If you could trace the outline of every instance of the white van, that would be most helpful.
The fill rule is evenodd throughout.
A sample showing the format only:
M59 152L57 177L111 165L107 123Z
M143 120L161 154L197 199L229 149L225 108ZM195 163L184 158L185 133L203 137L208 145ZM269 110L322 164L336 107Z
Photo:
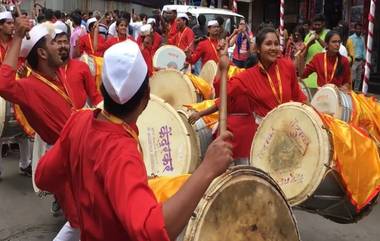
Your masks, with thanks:
M195 6L183 5L165 5L162 10L162 13L166 11L168 11L168 9L176 9L178 14L179 13L183 13L190 12L194 17L198 18L199 15L204 15L206 18L206 23L210 20L214 20L219 16L223 17L224 21L224 28L226 32L231 33L232 33L234 29L238 24L240 20L240 19L244 19L244 16L240 15L228 10L215 8L211 8Z

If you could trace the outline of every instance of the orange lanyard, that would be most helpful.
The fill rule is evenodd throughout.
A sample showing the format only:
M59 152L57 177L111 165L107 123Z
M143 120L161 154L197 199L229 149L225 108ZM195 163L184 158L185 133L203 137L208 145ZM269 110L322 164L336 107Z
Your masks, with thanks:
M73 107L72 101L71 100L69 96L60 88L48 80L46 78L35 72L32 72L33 77L34 76L41 81L50 87L63 97L66 102L72 107Z
M219 59L218 53L215 47L210 38L208 38L210 45L211 43L212 49L213 49L216 56L219 61Z
M337 66L338 61L338 57L337 56L334 64L333 70L329 79L328 78L327 61L327 54L325 51L324 58L324 69L325 79L327 83L330 83L332 80L334 76Z
M129 124L117 117L111 114L104 110L102 110L101 114L109 121L112 123L116 124L121 125L126 132L137 142L138 146L138 150L141 154L141 146L138 137L138 135L132 128Z
M183 36L187 29L187 26L181 34L180 32L180 37L178 43L177 42L177 47L179 47L182 40Z
M268 72L264 69L263 65L259 62L259 67L266 73L269 83L271 87L272 92L276 99L278 103L278 104L282 104L283 100L283 90L282 81L278 65L276 63L275 69L276 67L276 74L278 82L279 90L279 95L275 87L272 79Z
M90 46L91 52L91 54L95 54L92 41L90 34L88 34L88 38Z
M63 79L62 83L68 96L70 96L69 86L66 85L67 81L67 71L69 63L67 63L64 68Z

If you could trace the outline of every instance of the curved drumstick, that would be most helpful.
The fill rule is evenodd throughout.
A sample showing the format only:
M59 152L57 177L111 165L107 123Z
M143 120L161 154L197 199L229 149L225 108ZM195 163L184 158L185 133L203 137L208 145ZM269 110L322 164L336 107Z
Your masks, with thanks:
M21 3L17 2L19 1L13 0L12 1L15 6L17 13L19 17L22 15L21 12L19 5ZM25 35L27 40L31 40L30 39L29 31L28 33L27 31Z

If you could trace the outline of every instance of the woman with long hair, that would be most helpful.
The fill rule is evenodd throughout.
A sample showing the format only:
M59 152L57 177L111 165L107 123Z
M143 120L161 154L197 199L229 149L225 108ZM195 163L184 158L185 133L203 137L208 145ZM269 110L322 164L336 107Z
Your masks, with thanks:
M257 53L259 61L255 66L247 69L228 80L227 86L228 118L228 127L234 135L233 144L234 160L248 160L250 153L250 148L256 128L267 113L281 104L291 101L305 102L306 98L299 86L294 65L288 58L280 57L280 47L279 38L274 28L263 28L256 36ZM203 116L211 114L219 109L220 101L218 98L215 105L204 111L194 113L189 119L191 124ZM227 73L226 69L229 61L227 57L223 56L220 60L219 65L220 70L215 78L220 79L222 73Z
M330 31L326 34L325 41L327 46L325 52L320 53L315 55L311 61L307 64L304 70L302 77L307 78L311 73L315 72L317 75L317 80L318 88L326 84L333 84L345 91L351 90L351 80L350 67L349 60L345 57L340 54L339 50L341 43L341 38L339 33L335 31Z

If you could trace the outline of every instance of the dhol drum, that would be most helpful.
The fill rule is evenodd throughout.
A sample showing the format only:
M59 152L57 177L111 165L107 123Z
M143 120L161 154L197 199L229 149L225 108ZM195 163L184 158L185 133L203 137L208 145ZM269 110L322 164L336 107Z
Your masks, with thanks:
M5 141L12 139L16 137L24 134L24 133L21 127L16 120L13 107L11 103L0 97L0 131L1 135L0 140Z
M151 94L151 98L146 108L139 118L137 123L139 130L139 137L146 167L148 175L155 176L170 176L188 173L192 173L199 164L201 160L201 153L200 146L206 146L210 140L207 140L205 132L200 131L196 132L184 117L181 117L174 108L162 99Z
M103 58L101 57L90 55L86 54L88 53L83 53L79 60L87 64L93 77L95 77L96 85L97 89L100 90L100 86L102 82L102 76L103 62Z
M312 94L310 90L302 80L298 82L302 91L305 95L306 96L308 101L310 102L312 99Z
M189 78L184 74L179 71L171 69L163 70L154 73L150 80L150 87L151 93L163 99L171 105L176 109L180 109L183 105L188 104L196 103L202 101L202 96L198 92Z
M350 122L352 117L353 103L350 95L339 90L335 85L331 84L327 84L317 91L312 100L311 104L314 108L320 112L329 114L333 116L338 119L342 120L346 122Z
M192 217L187 226L176 241L219 241L223 240L244 241L270 241L274 240L279 241L298 241L300 238L296 223L292 211L287 203L285 198L277 184L267 175L261 171L249 166L232 168L224 174L214 180L197 206Z
M336 167L337 163L333 159L334 148L331 132L319 114L313 108L303 104L294 102L281 105L269 113L258 128L251 147L251 161L252 165L265 171L278 183L284 192L291 206L297 206L309 211L317 213L338 223L351 223L357 221L370 211L377 198L372 199L370 203L359 212L352 203L343 183L341 174ZM347 122L342 124L348 126Z
M200 158L203 159L209 145L212 141L212 128L208 126L203 118L201 118L192 125L185 125L187 128L189 133L191 133L191 136L195 136L197 140L196 141L200 151ZM193 112L194 111L187 108L185 107L177 111L181 118L183 122L188 122L188 119Z
M213 85L214 79L216 75L218 66L217 65L215 61L211 60L208 60L203 66L199 75L199 77L200 77L206 81L211 85Z
M161 47L156 51L156 52L153 57L153 65L155 68L164 69L168 68L175 69L180 71L184 69L185 65L186 57L186 55L183 50L175 46L171 45L166 45Z

